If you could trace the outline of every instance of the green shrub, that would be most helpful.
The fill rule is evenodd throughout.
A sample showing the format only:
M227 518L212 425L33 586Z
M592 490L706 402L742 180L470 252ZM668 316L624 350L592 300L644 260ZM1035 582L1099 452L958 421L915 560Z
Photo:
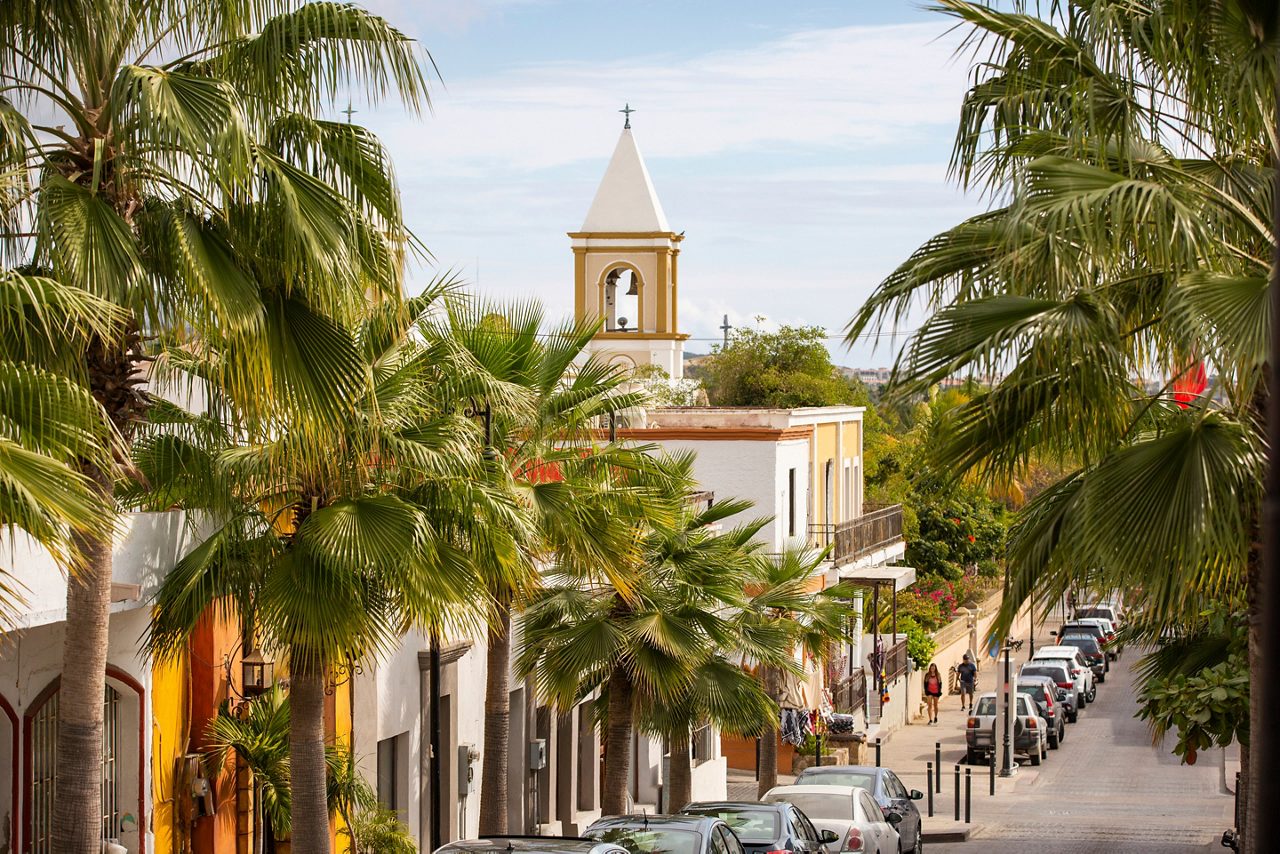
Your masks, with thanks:
M395 812L381 807L359 811L354 817L349 831L353 841L352 850L353 854L418 854L418 849L408 830L399 820Z
M932 636L911 617L899 618L899 632L907 635L907 653L917 669L924 669L932 659L937 647L936 643Z

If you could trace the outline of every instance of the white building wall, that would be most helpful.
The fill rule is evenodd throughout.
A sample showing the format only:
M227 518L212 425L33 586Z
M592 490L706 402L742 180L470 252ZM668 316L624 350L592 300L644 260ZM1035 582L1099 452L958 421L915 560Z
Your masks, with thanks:
M109 676L108 682L120 693L118 742L119 784L118 806L122 814L120 843L132 854L141 854L150 849L146 816L150 813L151 786L146 784L151 761L151 670L149 661L139 652L138 641L147 631L148 611L136 608L111 615L109 625L108 665L127 677L126 681ZM0 635L0 694L13 709L20 723L42 693L61 672L64 641L64 623L31 627ZM10 721L0 723L0 754L0 795L0 841L5 840L4 829L16 825L17 817L11 817L13 771L24 767L24 757L14 754ZM18 739L18 754L25 748L25 739ZM131 682L141 686L142 696L137 693Z

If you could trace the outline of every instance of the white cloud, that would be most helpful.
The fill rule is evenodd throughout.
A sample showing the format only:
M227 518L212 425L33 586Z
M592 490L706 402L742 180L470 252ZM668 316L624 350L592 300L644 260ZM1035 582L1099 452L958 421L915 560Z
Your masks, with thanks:
M574 61L534 64L486 77L452 79L444 68L447 89L437 93L435 114L423 121L410 121L386 109L370 121L397 152L411 156L401 170L425 168L435 173L478 174L495 168L533 170L608 156L620 123L615 113L624 99L638 108L634 123L646 157L696 157L774 145L784 159L787 148L799 145L840 149L917 142L954 121L965 82L964 70L950 61L957 41L935 24L874 27L849 27L801 32L748 49L718 51L687 59L653 55L600 63Z

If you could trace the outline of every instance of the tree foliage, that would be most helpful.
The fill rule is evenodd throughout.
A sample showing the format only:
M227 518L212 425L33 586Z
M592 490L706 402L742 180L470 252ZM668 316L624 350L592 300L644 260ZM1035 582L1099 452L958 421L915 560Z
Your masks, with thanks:
M782 325L775 333L747 328L734 331L727 347L715 346L713 353L698 370L711 403L718 406L794 407L848 404L854 401L853 391L834 366L826 346L826 331L817 326L795 327Z

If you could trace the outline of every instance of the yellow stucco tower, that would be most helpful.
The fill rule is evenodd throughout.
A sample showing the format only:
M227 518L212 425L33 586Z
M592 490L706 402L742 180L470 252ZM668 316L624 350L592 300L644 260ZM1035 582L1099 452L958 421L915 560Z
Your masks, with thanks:
M683 342L689 337L678 332L678 257L682 234L675 234L669 226L630 128L629 117L580 231L570 233L575 265L575 313L578 319L604 323L590 348L636 366L655 364L674 378L683 377Z

